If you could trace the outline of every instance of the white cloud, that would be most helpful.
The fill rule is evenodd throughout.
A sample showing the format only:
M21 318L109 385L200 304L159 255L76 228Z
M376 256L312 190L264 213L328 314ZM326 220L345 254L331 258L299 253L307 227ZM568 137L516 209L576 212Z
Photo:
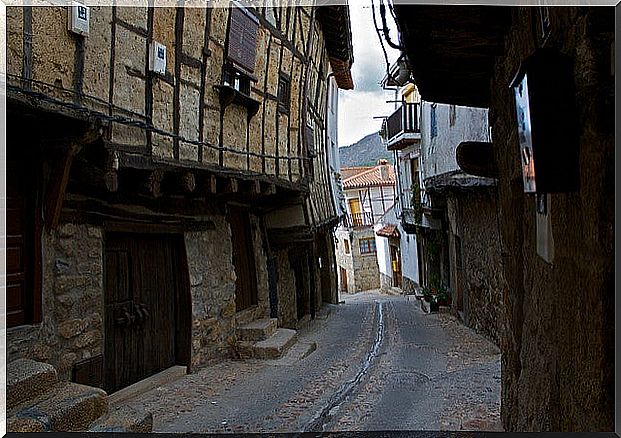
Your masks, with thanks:
M379 130L382 123L382 119L374 119L374 117L381 116L389 116L394 110L394 104L386 102L394 99L394 93L382 90L378 85L378 91L347 91L339 90L338 133L339 146L346 146L356 142L365 136Z
M339 91L339 145L344 146L354 143L363 137L380 129L382 121L372 117L389 115L394 109L394 103L386 103L387 100L394 100L394 93L389 91L383 91L379 83L386 73L386 63L373 20L370 0L356 1L349 4L354 54L354 63L352 67L352 72L355 88L351 91ZM390 31L390 35L393 41L397 39L397 33L391 14L387 11L387 20ZM398 51L391 48L384 42L390 64L400 55ZM378 26L382 26L379 11L379 0L374 0Z

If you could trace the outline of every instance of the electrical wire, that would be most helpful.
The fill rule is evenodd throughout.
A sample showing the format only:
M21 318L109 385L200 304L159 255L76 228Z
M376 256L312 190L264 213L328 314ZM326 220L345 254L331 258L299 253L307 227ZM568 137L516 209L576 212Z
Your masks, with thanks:
M307 161L313 158L293 155L275 155L255 153L250 151L242 151L228 147L215 145L205 142L189 139L177 134L157 128L151 123L144 120L138 120L118 115L109 115L77 103L65 101L51 96L43 92L27 89L13 84L7 83L7 91L20 94L61 107L70 109L85 115L88 118L113 123L118 123L123 125L137 127L156 134L175 139L193 146L212 149L247 156L263 158L286 159L294 159ZM123 112L131 116L140 117L146 119L146 117L127 109L116 106L95 96L85 94L81 94L79 98L97 102L119 112ZM20 76L11 74L6 74L7 78L60 90L64 93L78 95L75 91L65 89L55 85L39 81L24 78Z
M405 49L401 45L393 43L390 37L386 19L386 9L383 0L379 0L380 15L382 20L383 30L385 39L389 46L397 50L403 51Z
M381 35L379 25L378 27L377 21L374 4L374 0L371 0L371 4L372 14L374 25L384 56L386 64L386 72L388 79L390 76L390 64L388 58L387 52L384 45L383 39Z

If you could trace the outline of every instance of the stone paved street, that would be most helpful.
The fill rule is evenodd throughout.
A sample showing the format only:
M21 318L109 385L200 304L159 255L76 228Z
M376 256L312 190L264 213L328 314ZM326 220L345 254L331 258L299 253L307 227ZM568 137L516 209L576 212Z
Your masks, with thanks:
M154 415L154 432L270 432L376 430L500 430L500 353L492 343L462 325L447 313L425 314L416 300L407 301L403 296L383 295L373 291L345 297L345 303L324 308L317 318L299 332L298 344L316 343L317 349L304 358L300 357L301 348L294 348L282 359L230 361L214 365L142 395L125 403L146 406Z

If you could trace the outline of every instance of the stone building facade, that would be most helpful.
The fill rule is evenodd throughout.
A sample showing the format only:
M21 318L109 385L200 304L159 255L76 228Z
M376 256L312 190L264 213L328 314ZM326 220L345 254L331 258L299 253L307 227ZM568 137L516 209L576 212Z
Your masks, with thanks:
M336 231L337 249L337 256L336 258L341 278L339 283L341 292L354 293L380 288L380 273L376 256L376 249L366 253L361 253L361 248L360 244L361 240L375 240L375 234L373 228L366 227L357 229L339 229Z
M412 70L423 98L444 103L488 107L492 147L481 146L464 155L460 165L480 174L495 174L497 178L496 216L500 247L500 269L484 281L501 289L506 321L500 336L502 355L502 419L506 431L615 431L615 390L614 235L614 63L613 58L615 13L613 7L547 7L525 8L441 7L396 7L396 12ZM548 118L544 126L561 131L569 127L576 130L563 145L563 156L569 155L572 142L579 152L576 164L557 164L538 175L562 181L567 175L576 175L577 185L558 186L553 192L528 193L523 172L515 93L511 86L526 61L544 50L567 58L570 66L551 77L543 76L549 85L545 91L557 93L557 99L544 100L531 105L554 105L566 98L573 102L544 112L548 116L563 113L568 123L558 125ZM570 79L568 83L562 81L563 74Z
M53 364L63 377L115 391L175 364L194 369L236 354L237 328L253 320L274 317L281 327L294 327L326 301L336 302L336 267L330 229L338 222L330 160L335 120L329 119L337 88L353 88L350 70L353 61L347 8L342 6L285 8L179 8L91 7L87 11L70 7L7 7L8 92L7 101L7 233L8 359L27 357ZM86 35L67 29L71 11L89 19Z
M377 166L341 168L341 172L346 212L335 232L335 244L331 245L336 250L336 259L338 270L338 282L340 291L352 293L380 288L380 273L378 264L376 239L373 227L394 204L395 196L395 175L393 167L384 160L379 162Z

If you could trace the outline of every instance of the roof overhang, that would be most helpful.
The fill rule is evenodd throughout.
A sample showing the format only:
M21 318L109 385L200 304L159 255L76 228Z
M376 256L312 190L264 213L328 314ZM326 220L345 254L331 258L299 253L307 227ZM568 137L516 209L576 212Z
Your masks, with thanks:
M496 180L493 178L482 177L470 175L460 170L457 170L433 176L425 179L424 182L426 192L430 194L439 194L454 191L460 191L492 188L496 186Z
M431 5L395 5L395 11L401 36L414 78L422 98L426 101L476 107L488 107L490 99L490 82L493 74L496 57L504 52L504 40L511 21L512 7L501 6Z
M349 90L354 88L353 79L351 73L351 68L354 59L353 52L351 28L348 4L343 5L325 5L317 8L317 18L321 25L326 43L326 47L334 77L339 88Z

